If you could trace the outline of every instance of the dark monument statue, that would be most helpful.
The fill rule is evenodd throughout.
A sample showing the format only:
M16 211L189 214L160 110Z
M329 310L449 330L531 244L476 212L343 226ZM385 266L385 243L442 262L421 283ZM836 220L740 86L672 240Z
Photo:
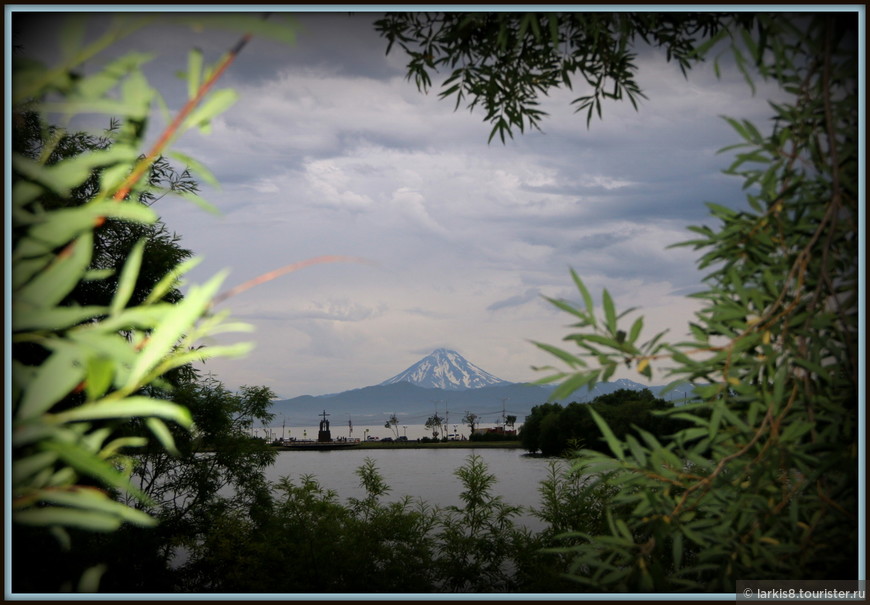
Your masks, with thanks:
M331 435L329 428L329 421L325 418L330 414L327 414L324 409L323 415L322 413L323 418L320 422L318 437L318 442L332 442Z

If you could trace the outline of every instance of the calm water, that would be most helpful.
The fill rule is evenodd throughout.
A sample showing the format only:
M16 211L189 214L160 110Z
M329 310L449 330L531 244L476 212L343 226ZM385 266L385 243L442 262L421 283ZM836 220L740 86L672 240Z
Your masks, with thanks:
M279 451L276 463L266 471L266 478L273 481L285 476L298 483L301 476L307 474L315 475L321 485L336 492L340 502L345 503L349 497L362 498L365 493L355 472L370 457L392 491L385 497L385 501L396 501L406 494L440 507L461 504L460 495L463 485L453 472L465 463L466 458L473 453L479 455L497 480L492 490L508 504L527 507L539 507L540 497L538 490L540 481L546 478L550 459L527 457L522 449L423 449L408 449L299 451ZM534 530L542 529L542 524L528 513L516 520Z

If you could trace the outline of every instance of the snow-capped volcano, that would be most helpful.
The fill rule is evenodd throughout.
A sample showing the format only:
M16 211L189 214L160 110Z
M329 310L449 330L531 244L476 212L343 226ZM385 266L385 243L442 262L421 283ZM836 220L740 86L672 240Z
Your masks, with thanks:
M490 374L468 361L457 352L441 348L436 350L399 374L381 383L383 385L405 382L427 388L439 388L449 390L464 390L496 385L505 385L512 384Z

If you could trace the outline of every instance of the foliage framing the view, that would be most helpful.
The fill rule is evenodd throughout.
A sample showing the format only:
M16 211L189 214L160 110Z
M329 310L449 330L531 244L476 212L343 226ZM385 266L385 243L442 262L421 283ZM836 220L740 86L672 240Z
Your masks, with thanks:
M140 70L151 56L133 52L115 59L97 72L83 76L78 70L110 45L156 19L121 14L112 19L102 36L87 40L86 19L74 16L64 28L60 41L62 57L56 68L16 56L13 65L13 105L16 127L20 127L27 112L58 117L64 125L46 135L38 157L13 154L12 359L12 506L14 523L49 528L66 547L70 547L69 528L111 532L124 523L153 526L154 518L114 499L120 493L143 505L149 498L129 482L133 462L127 453L146 444L146 438L123 433L123 424L141 418L154 437L171 453L176 447L168 422L192 428L189 410L168 400L149 397L146 386L168 386L161 376L190 362L216 356L239 355L251 348L247 343L198 349L196 342L207 335L248 329L244 324L228 323L226 313L212 313L210 308L224 275L190 287L181 301L166 298L194 263L184 262L161 278L142 301L130 302L141 268L145 239L137 242L121 270L109 305L77 305L68 296L79 284L111 278L110 271L93 269L93 248L102 225L111 219L142 225L154 224L158 217L142 200L166 192L154 190L142 176L150 171L175 137L194 127L207 133L211 120L235 101L234 91L209 89L243 45L239 45L212 67L204 66L201 51L191 51L186 76L190 99L148 155L140 154L153 102L166 106ZM104 114L121 122L111 136L111 144L51 162L53 150L66 135L64 127L81 114ZM291 30L248 16L223 20L223 26L251 33L291 40ZM97 174L98 186L85 204L47 203L46 198L62 200ZM93 590L104 568L97 566L83 575L79 589ZM169 153L212 183L214 179L203 166L180 153ZM217 24L214 17L188 17L192 25ZM189 190L181 196L200 202Z
M749 121L726 118L741 139L727 173L743 177L749 208L741 211L709 204L719 227L692 227L698 237L683 244L704 251L699 267L710 270L706 290L694 296L705 303L692 324L690 342L666 343L660 333L644 342L642 317L627 326L606 289L602 297L603 316L598 315L588 289L578 275L571 272L583 302L550 301L574 317L576 331L565 338L579 350L537 344L569 366L543 381L561 381L554 399L609 378L622 363L647 376L667 359L671 376L693 382L699 402L668 413L690 425L664 444L648 432L617 438L600 416L592 413L613 455L584 450L581 463L608 485L618 487L605 531L580 533L563 552L574 556L572 575L578 581L600 590L733 590L736 579L854 578L857 562L858 474L858 284L858 63L856 14L601 14L389 15L378 23L378 31L409 54L408 74L422 91L431 87L430 70L453 69L440 96L482 105L493 128L490 138L537 126L543 113L536 108L538 95L553 87L571 86L570 77L579 71L592 91L574 102L591 117L603 98L640 98L629 42L636 38L661 47L685 69L726 41L750 87L756 77L774 80L792 99L772 106L773 130L764 135Z
M756 30L741 33L761 76L775 78L794 101L771 106L775 113L773 132L764 136L750 122L727 118L743 142L729 148L739 150L727 173L744 177L749 209L744 211L709 205L720 227L692 227L698 238L682 244L705 250L699 267L713 270L706 278L707 290L694 296L706 303L691 326L692 341L667 345L658 336L640 346L641 319L622 332L612 301L605 290L603 320L596 317L590 295L578 276L574 276L585 305L555 302L577 318L582 331L565 338L579 345L580 355L545 345L573 369L553 376L572 389L610 375L619 363L628 363L647 375L652 365L667 357L676 363L670 374L696 383L695 394L704 401L670 413L694 426L678 432L667 446L648 433L619 440L599 417L597 421L612 450L612 457L587 451L583 458L591 471L612 473L606 482L622 487L613 504L632 506L630 515L609 518L609 532L602 536L588 535L572 549L577 580L606 589L672 590L677 589L733 591L736 579L853 578L857 568L858 301L857 56L848 46L855 43L842 20L827 16L793 20L759 17ZM586 368L589 358L599 368Z

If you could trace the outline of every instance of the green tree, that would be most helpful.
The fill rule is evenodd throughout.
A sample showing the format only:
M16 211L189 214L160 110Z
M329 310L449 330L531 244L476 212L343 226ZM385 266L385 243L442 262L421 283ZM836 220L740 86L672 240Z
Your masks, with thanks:
M750 22L751 15L726 15L700 12L694 13L553 13L419 13L388 13L375 23L376 30L388 41L387 53L398 43L408 56L407 75L421 91L429 91L433 75L441 69L450 70L439 95L443 98L455 98L456 109L465 102L470 111L479 106L486 112L484 119L493 125L490 141L498 134L502 142L516 130L537 129L546 113L538 108L538 98L554 88L572 88L573 79L581 79L591 90L571 101L578 111L585 111L588 125L594 113L601 117L602 100L627 98L635 107L644 96L635 78L636 69L633 44L637 39L666 50L668 60L676 61L684 72L702 57L695 51L698 43L725 30L730 22Z
M520 512L519 508L505 503L501 497L492 495L492 487L496 480L479 456L472 455L467 458L465 464L454 472L461 481L464 488L460 495L462 506L447 506L438 531L439 553L436 563L438 588L443 591L460 592L508 592L516 589L517 585L512 573L515 559L522 555L528 542L528 534L516 527L513 520Z
M541 421L537 445L543 456L553 456L560 455L564 448L565 442L563 438L563 434L564 428L562 424L563 409L557 413L546 414Z
M470 434L473 434L477 425L479 420L479 416L475 413L466 411L466 412L461 421L469 426Z
M562 408L561 404L555 403L545 403L533 407L530 414L526 418L524 423L520 431L520 439L523 446L529 452L534 453L540 449L540 444L541 424L544 418L549 415L554 414L558 415Z
M434 439L438 438L441 432L443 424L443 420L436 412L434 415L429 417L426 421L424 425L427 429L431 431Z
M384 428L390 429L394 434L397 440L399 436L398 431L398 418L394 412L388 419L385 423Z
M190 410L194 420L194 431L174 435L179 455L172 455L160 448L150 447L136 455L138 463L132 477L134 482L155 504L154 512L162 518L166 525L175 525L174 532L180 532L183 526L190 524L189 519L222 494L232 494L224 497L235 506L250 506L265 485L261 471L273 463L276 453L261 440L252 438L251 430L256 422L267 424L275 417L269 410L274 394L268 387L243 386L234 394L215 378L209 375L197 381L184 384L165 395Z
M335 493L324 489L313 476L303 476L297 484L285 477L276 484L273 497L257 518L229 509L214 517L215 528L204 536L179 574L183 590L194 592L274 592L289 593L330 592L429 592L434 590L433 573L435 511L423 503L413 505L408 497L392 502L381 502L390 489L371 459L356 471L366 495L359 499L349 499L346 506L339 503Z

